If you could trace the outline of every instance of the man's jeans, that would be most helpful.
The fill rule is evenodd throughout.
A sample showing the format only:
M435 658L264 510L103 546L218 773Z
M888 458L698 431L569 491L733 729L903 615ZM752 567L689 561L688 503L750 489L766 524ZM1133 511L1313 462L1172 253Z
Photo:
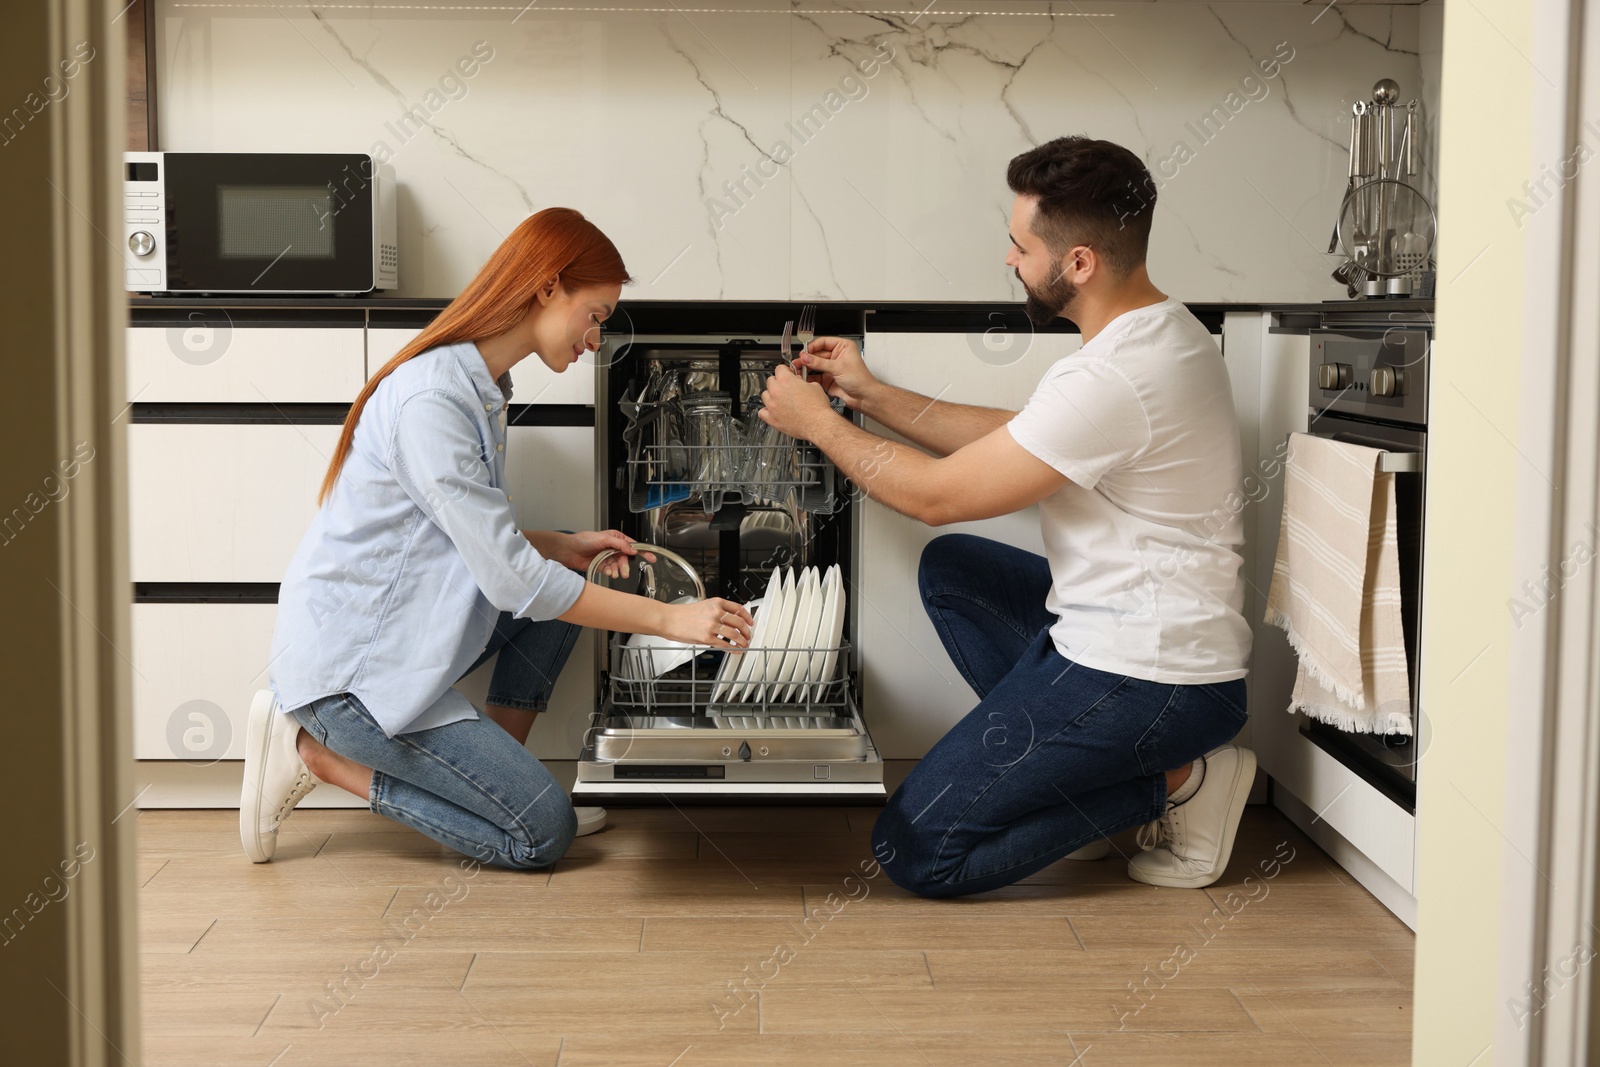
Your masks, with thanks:
M953 662L982 700L931 749L889 801L873 830L874 853L894 883L921 896L948 897L994 889L1020 880L1092 841L1160 817L1166 805L1165 771L1177 769L1234 737L1247 719L1243 679L1204 685L1161 684L1096 670L1060 656L1048 632L1055 619L1043 606L1051 578L1045 558L971 534L936 537L923 552L918 581L927 610Z

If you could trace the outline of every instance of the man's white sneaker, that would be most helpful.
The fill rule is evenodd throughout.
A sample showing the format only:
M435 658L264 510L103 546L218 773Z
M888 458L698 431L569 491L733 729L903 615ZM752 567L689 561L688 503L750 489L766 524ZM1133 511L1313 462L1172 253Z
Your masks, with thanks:
M1252 751L1226 744L1205 755L1203 765L1203 777L1196 792L1182 804L1170 805L1161 818L1140 828L1138 839L1143 850L1128 861L1128 877L1152 885L1182 888L1201 888L1220 879L1229 861L1238 825L1254 779L1256 760Z
M574 808L577 818L576 836L582 836L600 831L605 827L607 816L604 807L578 806Z
M295 741L302 727L293 716L282 712L272 691L264 688L256 693L247 724L244 775L240 803L240 830L243 849L252 862L263 863L272 860L280 826L289 813L321 780L312 773L298 754Z

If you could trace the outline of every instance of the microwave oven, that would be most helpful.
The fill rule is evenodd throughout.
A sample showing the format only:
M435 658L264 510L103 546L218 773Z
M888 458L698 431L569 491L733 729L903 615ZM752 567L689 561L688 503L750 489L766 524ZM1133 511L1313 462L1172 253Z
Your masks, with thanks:
M397 288L396 199L393 167L366 154L157 152L126 152L125 157L125 290L146 293L354 294Z

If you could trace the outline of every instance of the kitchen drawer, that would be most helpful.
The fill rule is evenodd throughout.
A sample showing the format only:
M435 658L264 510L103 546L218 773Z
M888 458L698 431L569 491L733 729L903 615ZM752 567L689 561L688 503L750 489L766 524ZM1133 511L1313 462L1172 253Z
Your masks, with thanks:
M134 603L131 608L132 697L135 759L209 762L220 759L243 759L246 720L254 693L267 685L267 664L278 605L271 603Z
M365 381L364 331L360 326L328 327L231 326L210 314L187 325L135 325L127 330L127 402L346 403L354 400Z
M342 427L324 424L191 424L135 423L128 428L130 577L138 582L278 582L316 511L315 498Z
M596 355L588 352L584 358L559 374L550 371L536 355L530 355L510 369L513 383L512 404L571 404L591 406L595 403ZM366 364L369 375L375 373L420 331L408 328L377 327L366 330L367 342Z
M595 432L591 426L511 426L507 428L507 456L505 466L505 488L521 529L591 530L597 522Z

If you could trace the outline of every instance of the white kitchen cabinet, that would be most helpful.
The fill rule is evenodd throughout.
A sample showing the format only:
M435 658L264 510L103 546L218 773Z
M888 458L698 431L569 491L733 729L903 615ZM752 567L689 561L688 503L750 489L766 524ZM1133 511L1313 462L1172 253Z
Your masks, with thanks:
M511 369L513 388L512 404L562 404L592 406L595 402L596 371L593 353L586 353L582 359L559 374L553 372L535 355L530 355ZM375 373L421 330L412 328L372 327L367 330L366 366L368 376Z
M189 603L135 602L131 609L131 661L135 759L145 760L180 760L198 763L243 758L245 725L254 692L267 685L267 667L277 605L272 603Z
M126 402L347 403L354 400L365 381L365 341L360 323L347 327L233 327L221 312L207 311L184 325L132 325L127 332Z
M279 582L316 509L315 499L341 431L340 425L300 424L136 423L128 427L130 575L134 582Z
M520 529L593 530L598 512L596 495L595 434L593 426L511 426L507 429L506 487ZM577 759L596 699L594 662L595 652L592 631L583 631L551 695L549 710L538 718L528 741L531 750L544 759ZM455 685L480 707L484 703L495 660L490 661Z
M986 521L931 528L863 498L859 561L853 590L856 643L863 674L863 710L876 745L885 759L918 758L976 704L977 698L948 657L922 605L917 583L917 567L923 547L940 533L969 532L1042 553L1037 507ZM869 332L863 353L874 374L885 382L952 402L1021 409L1050 364L1081 347L1078 334L926 333ZM872 432L887 434L883 426L867 421Z

